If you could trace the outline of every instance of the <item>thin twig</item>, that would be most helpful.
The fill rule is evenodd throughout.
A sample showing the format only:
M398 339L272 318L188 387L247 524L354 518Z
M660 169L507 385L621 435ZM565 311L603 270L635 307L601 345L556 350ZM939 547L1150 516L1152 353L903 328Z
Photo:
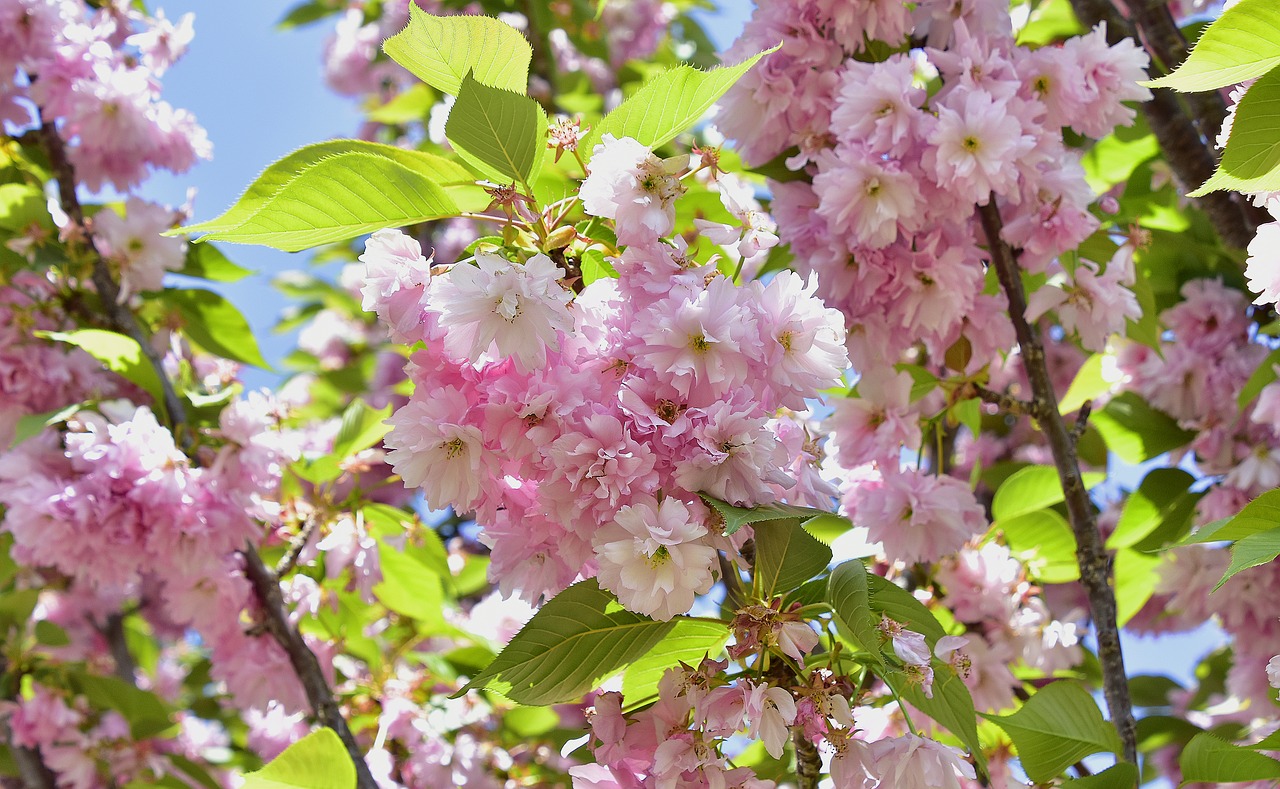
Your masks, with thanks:
M319 522L319 518L313 516L306 519L298 533L291 539L289 548L274 570L277 579L282 578L296 566L301 553L307 545Z
M1092 409L1092 400L1086 400L1079 409L1071 432L1071 438L1073 446L1078 446L1079 442L1087 430L1088 422Z
M985 402L996 404L1003 410L1016 416L1023 415L1040 418L1039 407L1036 402L1023 400L1003 392L996 392L980 385L974 384L973 389L974 393Z
M377 789L377 785L352 732L342 714L315 655L307 645L298 630L290 623L278 578L263 562L253 545L247 545L241 552L245 560L246 576L251 583L260 602L265 618L263 625L286 652L297 676L301 681L316 718L336 733L345 745L356 767L358 789Z
M1006 295L1026 374L1041 418L1039 424L1049 443L1064 493L1069 522L1077 542L1076 555L1083 585L1086 591L1098 642L1098 658L1102 668L1104 692L1111 720L1121 736L1126 760L1137 765L1135 723L1120 639L1110 557L1104 548L1089 497L1082 480L1075 443L1058 410L1058 402L1046 362L1044 349L1037 327L1025 320L1026 296L1014 252L1001 237L1002 221L994 192L985 206L979 207L979 214L988 243L991 262Z

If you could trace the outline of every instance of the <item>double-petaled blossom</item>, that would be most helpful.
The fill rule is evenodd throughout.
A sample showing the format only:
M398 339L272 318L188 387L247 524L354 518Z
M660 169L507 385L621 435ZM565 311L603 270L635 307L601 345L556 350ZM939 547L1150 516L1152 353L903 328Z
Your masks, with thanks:
M589 214L614 220L618 241L623 244L646 244L670 233L674 225L676 199L686 191L678 176L683 163L659 159L646 147L631 137L616 138L610 134L605 134L593 153L587 178L583 182L580 192L584 210Z

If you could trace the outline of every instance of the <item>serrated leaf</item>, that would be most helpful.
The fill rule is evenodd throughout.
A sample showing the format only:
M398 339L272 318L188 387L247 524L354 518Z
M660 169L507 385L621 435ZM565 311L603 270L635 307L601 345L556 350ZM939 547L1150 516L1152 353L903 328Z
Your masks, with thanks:
M1138 464L1158 455L1189 443L1196 434L1182 429L1173 418L1153 408L1139 396L1131 392L1124 392L1115 397L1100 411L1094 413L1090 420L1102 436L1109 450L1127 463Z
M806 532L801 526L799 518L760 522L754 529L755 552L754 582L761 598L765 600L790 591L824 570L832 560L832 550Z
M1280 489L1265 492L1245 506L1238 515L1206 525L1179 543L1185 545L1209 542L1241 540L1251 535L1275 528L1280 522Z
M1231 562L1223 577L1215 586L1213 591L1216 591L1231 578L1244 570L1270 562L1280 556L1280 523L1276 523L1272 529L1251 534L1235 542L1231 548Z
M881 637L876 625L876 618L870 607L870 596L867 571L860 560L851 560L842 563L833 570L828 580L827 599L838 621L862 648L869 653L877 663L883 665L880 649Z
M1216 191L1226 189L1247 193L1274 191L1280 189L1280 136L1276 131L1280 124L1280 69L1276 69L1262 77L1249 88L1237 104L1228 141L1216 171L1204 185L1189 194L1193 198Z
M445 130L446 137L463 159L497 183L517 181L528 185L536 176L546 149L545 143L547 119L540 105L533 99L520 93L489 87L466 75L462 82L456 102L450 111Z
M1094 775L1064 781L1059 785L1059 789L1132 789L1139 784L1139 775L1137 767L1130 763L1121 761Z
M660 622L626 610L592 578L569 587L544 604L498 656L457 695L476 689L489 688L521 704L542 705L574 701L628 664L648 654L675 626L675 621Z
M460 210L482 210L490 199L474 182L475 176L462 165L440 156L357 140L337 140L305 146L270 165L231 207L217 218L169 232L165 235L205 234L198 242L221 239L236 243L260 243L290 252L376 230L455 215Z
M452 95L458 95L465 76L469 73L482 84L522 94L526 93L532 49L522 34L499 20L487 17L470 15L432 16L411 2L409 22L405 29L385 41L382 48L388 56L432 87Z
M687 619L676 619L674 627L644 656L630 664L623 675L622 691L625 707L632 709L652 701L657 697L657 686L665 671L681 662L696 666L704 656L717 657L729 637L729 628L721 623Z
M1273 780L1280 777L1280 762L1256 751L1227 742L1208 732L1202 732L1191 739L1179 757L1179 763L1184 783L1226 783Z
M114 332L98 329L82 329L69 332L35 331L36 336L77 346L104 364L111 371L136 384L152 396L154 403L153 407L163 414L164 406L163 386L156 370L146 358L140 345L130 337Z
M1271 0L1243 0L1225 11L1206 29L1185 61L1169 75L1147 82L1147 87L1165 87L1184 92L1204 91L1226 87L1269 73L1280 61L1280 8Z
M589 153L605 134L612 134L615 138L632 137L647 147L655 148L667 142L702 118L715 102L726 92L762 57L775 51L776 46L732 66L724 66L706 72L684 65L665 71L647 82L634 94L612 111L587 136L580 149Z
M335 732L327 728L319 728L291 745L260 770L245 774L242 789L353 789L356 785L356 771L351 757Z
M1010 519L1060 503L1065 499L1056 467L1039 465L1021 468L1002 483L996 491L991 507L994 520ZM1086 472L1081 476L1087 490L1105 480L1105 475L1098 472Z
M223 297L212 291L200 289L166 289L163 294L163 301L174 306L183 320L182 331L199 346L214 354L270 371L271 367L263 357L248 322L236 307Z
M721 515L725 523L723 534L731 535L745 525L762 521L793 518L801 519L802 524L813 518L833 514L823 510L782 503L773 504L750 508L738 507L705 494L699 494L705 503Z
M1117 732L1104 718L1090 694L1074 681L1057 681L1038 689L1015 713L1006 716L982 715L1000 726L1012 739L1025 772L1035 783L1047 783L1061 774L1065 769L1086 756L1101 752L1121 753L1123 747Z
M214 244L189 244L183 268L176 273L183 275L221 282L237 282L254 272L239 266L226 257Z
M392 408L389 404L380 409L374 409L358 398L344 411L340 427L334 442L332 454L341 460L375 445L390 431L390 426L384 422L390 416Z

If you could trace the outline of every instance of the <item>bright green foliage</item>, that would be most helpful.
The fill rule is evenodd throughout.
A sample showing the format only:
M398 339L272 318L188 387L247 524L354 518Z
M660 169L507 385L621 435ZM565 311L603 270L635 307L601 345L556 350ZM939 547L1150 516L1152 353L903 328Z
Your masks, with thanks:
M1079 569L1075 554L1077 547L1076 540L1066 519L1053 509L1041 509L1000 520L992 526L992 534L1000 534L1013 555L1024 561L1031 576L1044 583L1067 583L1079 579Z
M1106 547L1110 549L1138 546L1151 536L1159 538L1162 543L1177 539L1190 528L1198 495L1188 491L1195 480L1191 474L1176 468L1159 468L1151 471L1126 501L1116 528L1107 540Z
M1019 470L1001 484L995 495L992 507L993 518L998 521L1023 515L1063 502L1064 496L1057 470L1054 466L1029 466ZM1092 472L1081 475L1087 489L1099 483L1106 477L1103 473Z
M1237 516L1199 528L1197 532L1184 540L1185 544L1232 540L1241 540L1251 535L1270 530L1280 524L1280 489L1264 493L1245 506Z
M609 592L601 590L594 578L575 583L545 603L493 662L475 677L459 694L482 688L493 690L521 704L544 705L575 700L623 667L649 653L675 626L677 620L662 622L625 610Z
M868 574L867 579L870 598L870 606L877 622L882 615L903 624L909 629L924 635L931 652L935 646L938 639L946 635L946 631L933 613L909 592L890 581L878 575Z
M496 19L474 15L432 16L411 2L409 24L404 30L384 42L383 48L387 55L433 88L457 96L468 72L482 84L522 94L526 93L532 49L522 34Z
M303 147L272 164L254 181L234 205L217 218L174 231L170 234L203 233L199 241L224 240L235 243L261 244L286 251L297 251L324 243L349 239L375 230L457 215L461 211L483 209L489 200L483 191L474 185L475 176L463 166L444 157L356 140L337 140Z
M815 518L832 515L824 510L781 503L764 505L749 509L732 505L704 494L700 494L702 499L724 519L725 525L723 534L730 536L744 525L770 520L793 518L800 518L803 524Z
M859 645L880 665L884 664L880 650L881 638L876 626L876 618L871 609L868 574L862 561L852 560L838 565L832 572L828 581L827 600L833 610L836 620Z
M766 600L795 588L824 570L832 560L832 550L804 531L798 518L759 522L753 527L756 552L754 582L761 599Z
M1205 184L1189 195L1194 197L1225 189L1248 193L1280 190L1280 136L1276 133L1280 125L1280 68L1262 77L1248 89L1237 105L1229 139L1216 172Z
M1266 74L1280 63L1280 6L1272 0L1243 0L1226 11L1206 29L1188 57L1173 73L1147 83L1148 87L1168 87L1184 92L1202 91L1223 88Z
M1115 593L1117 605L1117 625L1123 627L1143 607L1153 594L1159 579L1156 568L1160 563L1160 556L1140 552L1130 548L1124 548L1116 551L1114 559Z
M1103 717L1092 697L1079 685L1070 681L1058 681L1042 687L1027 700L1017 712L1007 716L983 715L1003 729L1012 739L1022 765L1028 776L1037 783L1047 783L1085 756L1101 752L1120 753L1122 748L1118 733Z
M253 272L232 262L214 244L194 244L189 246L184 267L177 273L219 282L234 282L239 281Z
M547 119L540 105L533 99L519 93L488 87L466 74L463 80L456 102L450 112L445 131L447 138L461 157L490 179L498 183L519 182L526 185L535 178L544 156Z
M774 47L732 66L727 66L704 72L692 67L682 65L664 72L644 84L639 90L606 116L603 120L584 140L581 149L587 156L606 133L616 138L631 137L653 149L667 142L702 118L712 105L762 57L776 50Z
M243 789L352 789L356 784L355 768L350 756L336 734L329 728L320 728L291 745L261 770L244 775Z
M1179 762L1184 782L1229 783L1235 782L1272 780L1280 778L1280 762L1250 749L1229 743L1208 732L1202 732L1194 737L1180 755Z
M1153 408L1137 395L1131 392L1124 392L1111 400L1101 411L1095 412L1090 423L1097 428L1106 442L1107 448L1125 462L1135 464L1144 462L1158 455L1186 444L1193 438L1195 434L1182 429L1173 418Z
M175 309L181 318L183 333L201 347L220 356L267 370L272 369L262 356L257 342L247 321L237 308L222 296L212 291L201 289L169 289L163 292L162 300Z
M138 385L154 398L154 407L163 414L164 404L163 388L156 370L145 357L141 347L134 339L118 333L99 329L84 329L68 332L35 332L37 336L77 346L105 364L111 371Z
M390 427L385 421L391 414L391 405L389 404L380 409L374 409L361 400L356 400L344 412L338 433L334 440L332 455L341 460L375 445L390 431Z
M1138 770L1136 766L1127 762L1118 762L1109 768L1090 776L1064 781L1059 785L1060 789L1133 789L1138 783Z
M429 566L408 553L390 548L380 541L379 560L383 580L373 587L373 593L387 608L399 614L411 617L429 630L438 630L444 628L445 622L443 618L444 594L440 577L431 571Z
M647 654L630 664L623 675L622 693L626 709L633 709L656 699L658 684L666 670L682 662L694 667L706 656L717 658L729 636L729 628L722 623L688 619L676 619L673 627Z
M1232 560L1223 577L1214 588L1214 592L1235 575L1244 570L1270 562L1280 556L1280 522L1276 522L1271 529L1248 535L1234 543L1231 548Z

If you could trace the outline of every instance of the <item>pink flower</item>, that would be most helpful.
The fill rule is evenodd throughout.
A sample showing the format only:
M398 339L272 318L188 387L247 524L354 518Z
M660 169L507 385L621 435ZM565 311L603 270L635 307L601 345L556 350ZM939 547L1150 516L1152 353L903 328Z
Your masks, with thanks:
M817 296L818 285L817 276L810 276L807 286L800 276L790 271L779 272L766 286L760 286L758 280L751 284L757 289L759 303L758 322L765 348L762 377L781 393L778 405L800 411L805 409L805 400L816 392L838 383L849 362L844 343L844 319L840 312L826 307Z
M443 337L444 350L455 358L463 358L475 363L509 357L513 358L518 369L525 372L546 366L546 349L559 350L559 333L573 331L573 319L567 307L571 294L559 285L559 279L565 274L545 255L538 253L520 266L497 255L481 252L475 255L476 265L456 264L447 275L432 279L429 289L427 311L438 316L439 326L448 328Z
M715 581L712 568L716 561L716 549L699 542L708 533L704 525L694 522L687 507L675 497L667 497L660 503L650 496L622 508L612 522L599 530L592 539L600 565L598 576L601 586L617 594L620 602L630 610L665 621L692 608L695 595L708 592Z
M877 626L881 633L890 639L895 654L905 663L910 665L927 666L931 661L931 656L924 635L914 631L908 630L900 623L891 619L886 615L882 615L882 620Z
M675 475L679 485L689 491L704 492L740 506L752 506L773 500L775 495L769 483L790 489L796 482L782 470L787 464L785 453L764 418L757 416L735 401L724 401L705 409L705 420L693 429L694 444L676 464Z
M412 343L423 339L419 327L423 319L422 299L430 276L431 259L423 257L421 247L417 240L398 230L384 229L376 232L366 240L365 251L358 259L366 265L366 276L360 290L362 297L362 310L376 312L380 320L390 329L393 342Z
M429 393L423 392L386 420L393 427L383 441L389 450L386 459L409 487L422 487L430 505L439 508L450 506L465 513L478 501L482 488L497 470L497 460L485 445L479 428L466 422L470 409L465 395L457 389L446 388Z
M976 776L973 766L964 760L962 751L912 734L905 734L899 737L879 740L869 744L875 771L880 775L880 785L893 787L897 789L960 789L959 776L974 780Z
M945 103L938 107L938 123L928 139L936 148L933 159L939 185L956 193L966 200L982 205L987 204L990 192L1005 193L1012 192L1016 186L1019 161L1035 147L1035 139L1024 133L1019 119L1008 112L1008 107L984 91L958 88L949 94Z
M1126 320L1138 320L1142 314L1135 295L1119 282L1120 272L1109 270L1101 275L1097 274L1097 264L1082 259L1074 270L1074 285L1062 285L1046 284L1030 295L1026 312L1027 321L1036 321L1051 309L1055 310L1065 330L1078 332L1082 347L1094 351L1104 350L1109 335L1124 332Z
M100 211L94 218L94 228L104 256L120 267L121 275L120 300L124 300L136 292L162 289L164 272L182 269L185 261L186 241L181 238L167 238L159 235L176 224L175 212L161 205L148 202L136 197L129 197L125 204L126 216L122 217L113 210Z
M986 530L987 522L983 511L966 485L955 478L890 469L886 469L879 484L872 482L860 484L845 494L847 503L852 500L856 521L868 527L870 540L881 542L890 560L931 562L957 550L973 537Z
M781 758L790 736L789 726L795 722L797 712L795 701L790 692L783 688L744 681L748 691L744 708L744 716L749 723L749 736L753 739L762 741L768 753L776 759Z
M630 137L617 138L605 133L601 143L596 146L580 194L584 210L589 214L614 220L619 243L628 245L650 243L672 231L675 215L674 202L685 190L676 174L682 168L672 162L665 162L654 155L649 149Z
M831 155L820 158L820 171L813 181L813 187L820 201L817 210L831 228L840 228L848 246L880 249L894 242L901 233L911 233L919 228L924 211L918 176L898 163L858 145L841 146Z

